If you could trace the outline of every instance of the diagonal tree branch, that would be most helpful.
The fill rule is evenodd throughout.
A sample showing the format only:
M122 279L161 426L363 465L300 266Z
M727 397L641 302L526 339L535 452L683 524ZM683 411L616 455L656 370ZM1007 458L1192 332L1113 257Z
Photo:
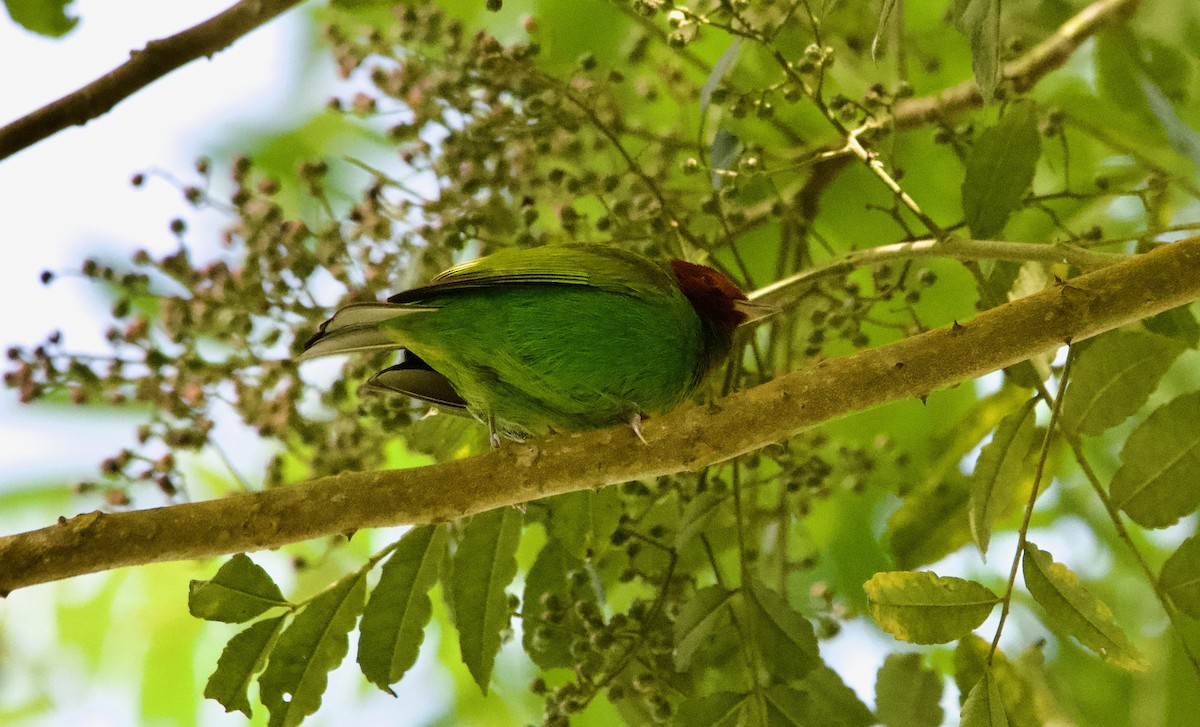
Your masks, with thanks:
M256 28L298 4L301 0L242 0L227 10L201 23L170 37L148 42L144 49L131 52L130 60L85 86L39 109L0 128L0 161L71 126L83 124L106 113L123 100L155 81L191 61L217 53Z
M1054 33L1022 56L1003 67L1001 78L1009 83L1016 92L1025 93L1050 72L1062 66L1085 41L1109 25L1127 18L1137 10L1143 0L1098 0L1087 6L1057 29ZM897 103L892 117L884 117L867 125L867 131L891 125L896 129L910 129L941 118L946 118L984 103L974 78L950 87L935 95L909 99Z
M1171 244L985 312L967 324L940 329L848 357L829 360L704 406L686 408L647 422L642 429L649 444L641 445L626 427L549 437L523 444L510 444L485 455L417 469L347 473L263 492L133 512L83 514L42 529L0 538L0 595L31 585L119 567L271 548L306 539L374 527L440 521L565 492L698 469L760 448L821 422L887 401L919 396L1013 364L1072 340L1080 340L1200 298L1200 236Z

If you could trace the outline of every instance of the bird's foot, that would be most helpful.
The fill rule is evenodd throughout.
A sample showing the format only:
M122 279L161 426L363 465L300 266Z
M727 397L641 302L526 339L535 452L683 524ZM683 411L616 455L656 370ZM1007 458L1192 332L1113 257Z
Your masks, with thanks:
M642 417L640 413L635 411L631 417L629 423L633 432L643 444L649 444L641 432L641 425Z
M492 450L499 449L501 441L500 436L497 430L494 416L489 415L487 419L487 423L489 434L489 443Z

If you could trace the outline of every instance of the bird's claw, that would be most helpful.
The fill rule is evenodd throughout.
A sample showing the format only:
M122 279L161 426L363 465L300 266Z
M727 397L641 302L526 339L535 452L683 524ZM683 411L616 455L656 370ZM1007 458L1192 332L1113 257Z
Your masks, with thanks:
M493 450L499 449L501 441L500 436L497 430L494 416L489 415L487 418L487 422L490 448Z
M640 441L644 444L649 444L641 432L641 424L642 418L640 413L636 412L632 416L629 423L633 432Z

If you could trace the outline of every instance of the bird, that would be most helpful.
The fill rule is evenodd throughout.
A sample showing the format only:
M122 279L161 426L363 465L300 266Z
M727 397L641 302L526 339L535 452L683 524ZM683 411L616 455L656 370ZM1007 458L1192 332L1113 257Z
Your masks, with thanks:
M574 243L522 249L509 247L448 269L423 286L393 295L384 302L353 303L340 309L306 342L297 362L328 355L387 350L402 351L400 362L372 376L363 389L403 394L453 412L465 412L488 424L491 447L499 447L501 437L520 441L553 432L583 431L627 422L642 442L641 418L667 412L683 402L731 352L735 328L762 313L727 276L710 267L677 259L663 262L619 247L595 243Z

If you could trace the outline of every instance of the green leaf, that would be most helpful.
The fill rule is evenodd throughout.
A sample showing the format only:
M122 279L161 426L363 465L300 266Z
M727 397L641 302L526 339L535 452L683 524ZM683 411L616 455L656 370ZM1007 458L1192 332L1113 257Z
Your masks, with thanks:
M206 684L204 696L221 704L227 712L241 711L248 717L252 716L247 692L251 681L256 674L263 669L287 618L286 614L259 621L233 636L223 650L216 667Z
M53 37L61 37L73 29L79 21L79 17L71 17L66 14L66 9L74 0L4 0L11 19L28 30L38 34Z
M711 181L713 189L720 189L725 178L719 172L732 170L742 147L739 137L734 133L721 129L716 132L710 150L710 163L713 171Z
M1122 509L1143 527L1155 528L1168 526L1194 511L1200 503L1200 391L1177 398L1152 412L1128 437L1121 454L1122 464L1113 477L1110 490L1113 504Z
M682 702L673 720L672 724L678 727L693 727L697 725L716 727L737 727L748 695L744 693L721 691L699 697L690 698Z
M978 681L969 693L961 711L960 727L1008 727L1008 721L998 685L990 670L985 670L984 677Z
M480 689L486 694L495 657L501 645L501 631L509 625L510 611L505 589L517 574L515 555L521 531L522 516L515 508L503 507L473 516L466 524L462 541L454 555L451 592L455 619L463 659Z
M1200 135L1178 116L1170 96L1186 95L1186 75L1189 70L1187 63L1178 53L1157 43L1142 43L1128 27L1119 24L1097 35L1095 57L1097 86L1110 98L1139 117L1155 138L1164 137L1174 150L1200 166ZM1150 47L1152 53L1145 52L1142 46Z
M998 650L992 655L992 664L988 665L989 642L974 634L970 634L959 641L954 654L954 677L960 693L960 704L964 703L972 688L984 678L985 671L989 672L996 683L1005 708L1007 722L1014 727L1043 727L1044 721L1039 715L1034 690L1030 683L1002 651Z
M447 548L447 535L445 527L429 525L411 529L402 537L398 546L382 567L380 577L363 612L356 660L366 678L383 690L391 693L389 685L396 683L416 661L432 611L428 592L437 580L440 565Z
M935 727L941 724L944 713L940 705L943 686L941 676L924 666L922 654L917 653L889 654L878 673L876 684L876 712L881 723L889 727Z
M1024 549L1023 573L1027 589L1033 597L1045 610L1052 624L1076 637L1083 645L1097 652L1107 661L1124 669L1141 670L1146 668L1146 664L1136 648L1114 621L1110 610L1079 582L1077 576L1064 565L1054 561L1050 554L1027 542Z
M877 54L879 42L886 27L888 19L898 0L884 0L881 6L879 17L871 46L871 55L872 59L877 59Z
M687 504L682 515L676 532L675 547L681 550L709 526L714 518L723 513L727 516L729 511L725 508L729 501L727 489L713 486L698 495Z
M1134 34L1122 24L1115 24L1096 35L1096 51L1093 55L1095 65L1096 85L1104 96L1128 111L1136 114L1145 122L1152 124L1153 118L1138 80L1142 73L1140 66L1140 54Z
M1001 75L1000 46L1000 0L954 0L949 13L956 28L968 39L972 53L972 66L980 91L985 103L990 102Z
M984 622L999 598L986 587L976 582L952 577L941 577L931 572L879 572L864 584L870 604L870 613L879 626L900 640L922 644L946 643L961 638Z
M1142 37L1141 42L1144 49L1141 60L1141 67L1147 77L1153 78L1156 84L1171 101L1181 105L1187 103L1192 80L1194 76L1192 56L1180 49L1167 44L1152 37Z
M700 91L700 115L704 115L711 101L712 94L736 63L738 58L743 41L743 37L737 35L714 64Z
M586 490L573 492L549 498L545 502L549 509L548 534L576 558L582 560L592 560L609 548L611 536L618 526L622 510L618 489L610 487L596 490Z
M1200 134L1180 118L1171 102L1156 83L1143 73L1138 79L1150 109L1164 129L1171 147L1191 160L1200 169Z
M1148 114L1138 115L1135 108L1118 102L1106 95L1093 93L1081 83L1068 82L1053 93L1053 103L1064 112L1071 125L1093 130L1120 145L1130 154L1154 159L1154 164L1170 174L1177 174L1190 177L1194 174L1194 164L1169 146L1158 122ZM1106 175L1111 185L1128 184L1137 167L1119 163L1104 166L1113 173Z
M737 705L740 709L740 725L766 725L774 727L868 727L876 723L874 716L832 670L823 666L811 671L803 682L773 685L762 691L762 703L753 698L745 698ZM827 685L837 685L833 699L820 688ZM676 720L676 725L701 725L707 722ZM843 692L849 693L849 700Z
M764 660L764 668L781 680L801 679L811 670L821 664L816 637L811 623L800 614L793 610L782 595L769 589L758 581L752 581L748 590L743 592L743 610L758 648Z
M763 700L766 711L766 724L770 727L806 727L810 725L820 724L825 725L829 723L818 720L819 715L815 714L810 695L785 685L775 685L763 691Z
M327 684L327 673L339 665L348 653L348 636L363 608L365 597L367 572L363 570L348 575L308 603L281 634L272 652L265 671L259 679L260 698L270 713L269 726L274 727L294 727L318 709Z
M986 554L994 522L1007 513L1013 504L1017 487L1025 474L1026 461L1034 444L1035 419L1032 415L1037 399L1031 399L1018 409L1004 417L998 425L990 442L982 448L972 475L970 528L981 553Z
M473 419L451 413L440 411L434 415L422 417L405 428L405 445L409 451L428 455L439 461L445 461L473 453L487 450L487 429Z
M577 608L583 603L599 612L596 595L585 573L585 564L551 542L541 549L527 575L522 600L524 611L522 630L523 647L533 662L544 669L573 666L577 660L570 654L570 644L585 627Z
M972 237L976 239L989 239L1001 233L1010 215L1019 208L1032 182L1041 150L1041 138L1038 131L1036 110L1032 103L1023 102L1012 105L996 126L990 128L980 134L966 161L966 168L961 190L963 209Z
M888 521L888 547L898 567L908 569L937 561L970 541L969 523L971 490L967 478L956 471L946 473L934 483L906 496L902 504Z
M859 698L855 692L846 685L838 673L823 664L808 672L801 682L794 682L791 686L805 693L809 698L809 708L815 716L810 722L825 727L869 727L877 722L875 716Z
M1182 342L1189 347L1196 347L1200 342L1200 327L1189 306L1180 306L1143 320L1143 325L1148 331L1172 338Z
M1079 356L1073 367L1070 386L1063 404L1062 421L1067 430L1095 436L1122 422L1143 406L1163 375L1185 348L1181 342L1150 333L1141 332L1112 331L1095 338Z
M188 606L191 615L205 620L238 623L247 621L272 608L289 605L279 588L265 571L244 554L236 554L225 563L211 580L202 581L192 580L189 586Z
M1183 542L1164 564L1161 572L1159 586L1179 609L1193 618L1200 618L1200 536L1192 536Z
M735 593L716 584L699 590L684 603L674 624L674 660L676 669L681 672L687 670L693 656L707 641L713 628L726 611L725 607Z

